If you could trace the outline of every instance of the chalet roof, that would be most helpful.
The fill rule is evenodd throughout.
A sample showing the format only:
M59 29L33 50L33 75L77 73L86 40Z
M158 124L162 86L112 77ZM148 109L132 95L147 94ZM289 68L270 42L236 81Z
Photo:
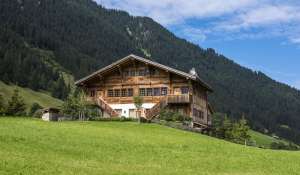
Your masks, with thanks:
M204 87L208 89L206 90L212 91L212 88L206 83L202 80L200 78L197 74L195 75L190 74L173 68L169 67L142 57L141 57L131 54L105 67L100 69L89 75L75 82L75 85L79 85L92 78L104 72L114 68L120 64L129 60L136 60L162 69L173 73L186 78L194 81L199 83Z

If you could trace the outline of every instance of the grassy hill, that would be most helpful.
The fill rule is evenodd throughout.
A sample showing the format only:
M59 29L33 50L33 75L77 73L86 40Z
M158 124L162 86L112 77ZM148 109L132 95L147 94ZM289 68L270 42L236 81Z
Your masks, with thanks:
M182 131L153 124L140 124L129 122L56 122L51 123L33 119L11 118L0 118L0 174L116 174L194 174L217 175L239 174L256 175L264 175L299 174L300 170L300 156L299 152L280 151L268 150L251 147L247 147L220 140L203 135Z
M27 107L28 108L35 102L40 104L41 106L46 107L56 107L60 106L63 102L61 100L54 98L50 95L45 92L37 92L32 90L28 88L24 88L17 86L13 85L9 85L4 83L0 81L0 93L4 98L5 101L8 101L12 95L14 90L14 89L18 89L21 96L23 97Z
M260 147L269 148L270 148L272 143L275 142L281 142L285 144L286 145L290 144L285 140L275 138L258 132L251 130L250 131L250 135L253 141L254 140L256 144L256 146Z
M131 53L149 58L160 63L188 72L193 66L198 72L200 77L213 87L214 93L210 95L210 101L216 111L228 114L230 118L239 119L243 114L255 130L262 131L266 130L281 137L300 143L300 91L275 81L263 74L240 66L224 56L217 53L212 49L204 49L185 40L179 38L162 26L151 19L146 17L134 17L125 12L116 10L109 10L97 5L95 1L89 0L67 0L53 1L47 0L43 1L39 0L2 0L0 14L0 80L7 82L16 82L23 87L29 87L37 89L51 90L58 93L53 96L61 98L65 97L66 85L60 81L61 77L56 74L60 72L52 68L62 68L62 71L70 72L76 80Z

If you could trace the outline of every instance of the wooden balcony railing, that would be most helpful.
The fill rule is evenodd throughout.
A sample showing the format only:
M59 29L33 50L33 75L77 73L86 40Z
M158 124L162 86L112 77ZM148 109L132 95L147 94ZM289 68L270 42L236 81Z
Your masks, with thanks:
M184 94L180 95L169 95L161 99L160 102L153 106L146 114L146 118L151 119L156 116L159 115L160 111L165 108L168 104L177 104L190 103L191 101L191 95L187 94Z
M191 101L191 95L187 94L183 94L181 95L168 95L167 98L167 103L169 104L173 104L186 103L190 103Z

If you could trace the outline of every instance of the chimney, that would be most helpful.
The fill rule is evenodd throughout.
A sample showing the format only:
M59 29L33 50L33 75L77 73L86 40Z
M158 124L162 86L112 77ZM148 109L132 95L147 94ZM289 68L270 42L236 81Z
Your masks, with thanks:
M194 76L198 77L198 75L194 67L190 70L190 72L189 73Z

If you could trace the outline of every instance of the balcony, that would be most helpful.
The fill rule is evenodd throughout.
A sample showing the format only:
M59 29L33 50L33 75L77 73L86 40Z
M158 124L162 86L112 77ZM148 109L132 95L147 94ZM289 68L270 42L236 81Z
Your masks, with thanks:
M190 103L191 101L191 95L189 94L182 94L180 95L168 95L166 99L168 104L175 104Z

